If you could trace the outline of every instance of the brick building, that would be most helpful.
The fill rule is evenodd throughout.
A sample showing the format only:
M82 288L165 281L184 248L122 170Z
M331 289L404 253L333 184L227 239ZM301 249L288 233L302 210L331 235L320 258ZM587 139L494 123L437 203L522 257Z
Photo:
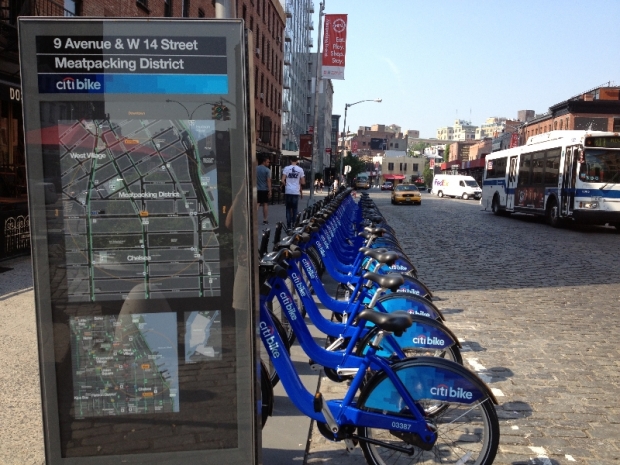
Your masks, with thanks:
M341 145L344 149L353 153L357 153L359 158L370 162L374 156L385 153L386 150L395 151L402 151L404 156L407 150L407 144L408 136L401 132L397 132L384 125L377 124L370 127L360 127L356 134L348 134L343 143L341 139Z
M524 124L520 132L520 145L525 144L530 136L536 135L553 130L583 130L587 129L605 131L620 132L620 88L609 85L599 87L573 97L550 107L548 112L532 119Z

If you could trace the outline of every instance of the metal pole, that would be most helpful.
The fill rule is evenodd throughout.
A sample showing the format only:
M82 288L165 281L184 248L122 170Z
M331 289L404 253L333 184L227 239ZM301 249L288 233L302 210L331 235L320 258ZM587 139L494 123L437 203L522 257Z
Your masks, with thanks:
M220 19L228 19L233 18L232 12L231 1L233 0L215 0L215 18Z
M340 162L340 167L338 175L338 178L339 186L341 181L341 176L343 172L343 163L345 152L346 146L345 148L346 126L347 112L349 105L350 104L345 104L344 121L342 134L343 144L343 148L341 153Z
M316 66L315 91L314 100L314 111L313 142L311 162L310 187L310 191L307 204L309 206L314 203L314 191L315 169L314 165L317 154L318 138L318 115L319 93L319 85L321 74L321 63L322 59L321 48L322 18L325 5L325 0L320 3L318 31L316 59L317 59Z

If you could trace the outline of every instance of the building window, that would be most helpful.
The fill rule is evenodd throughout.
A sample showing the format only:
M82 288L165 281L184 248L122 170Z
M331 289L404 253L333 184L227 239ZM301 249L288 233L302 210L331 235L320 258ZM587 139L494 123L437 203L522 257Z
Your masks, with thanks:
M394 169L394 163L390 163L392 162L388 163L388 171L393 171Z
M399 148L399 143L395 143L394 146L395 148Z
M172 17L172 0L164 0L164 17Z
M414 163L412 167L413 171L418 172L419 170L419 165L416 163Z
M614 118L613 121L613 126L612 131L615 132L620 132L620 118Z
M198 17L200 18L204 18L205 16L205 11L201 8L199 8L198 11Z
M190 0L186 0L183 2L183 6L182 17L189 17L190 4Z

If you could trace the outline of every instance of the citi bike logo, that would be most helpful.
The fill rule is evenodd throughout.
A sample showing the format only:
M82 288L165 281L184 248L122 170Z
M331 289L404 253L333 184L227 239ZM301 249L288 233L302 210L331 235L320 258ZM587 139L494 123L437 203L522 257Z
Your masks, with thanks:
M444 384L439 385L430 389L430 394L442 397L456 399L466 399L470 400L474 397L472 392L463 390L464 389L460 387L455 389Z
M417 308L415 309L411 309L407 310L408 313L416 315L420 315L428 317L431 317L430 313L429 313L422 310L418 310Z
M406 271L408 270L407 267L404 266L399 264L395 264L391 266L390 265L390 269L400 271Z
M397 288L397 293L407 293L411 294L420 295L420 293L418 290L407 288L399 288L398 290Z
M428 337L423 334L413 338L412 341L415 344L427 345L438 346L442 346L442 348L445 344L445 341L442 339L432 336L434 337Z
M323 247L321 242L317 240L315 243L322 257L324 257L326 256L325 251Z
M317 276L313 268L313 267L307 259L302 259L302 263L306 272L310 278L311 279L315 279L318 277Z
M268 326L265 322L261 321L259 325L260 330L266 344L271 354L274 359L280 357L280 349L279 345L276 341L274 335L274 329Z
M301 282L300 276L296 274L298 273L291 273L291 277L300 295L300 296L305 297L306 293Z
M92 80L88 78L80 79L70 77L66 77L60 81L56 82L56 90L82 90L86 91L97 90L101 90L101 83L95 80Z
M288 296L286 292L281 292L280 295L283 304L291 320L293 320L293 321L297 319L297 315L295 311L294 304Z

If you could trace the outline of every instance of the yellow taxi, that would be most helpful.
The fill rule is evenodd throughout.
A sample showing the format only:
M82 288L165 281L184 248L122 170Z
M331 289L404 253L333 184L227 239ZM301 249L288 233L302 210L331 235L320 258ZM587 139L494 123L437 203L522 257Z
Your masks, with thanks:
M406 203L418 205L421 205L421 194L418 188L413 184L402 184L394 186L391 196L391 203L393 204Z

